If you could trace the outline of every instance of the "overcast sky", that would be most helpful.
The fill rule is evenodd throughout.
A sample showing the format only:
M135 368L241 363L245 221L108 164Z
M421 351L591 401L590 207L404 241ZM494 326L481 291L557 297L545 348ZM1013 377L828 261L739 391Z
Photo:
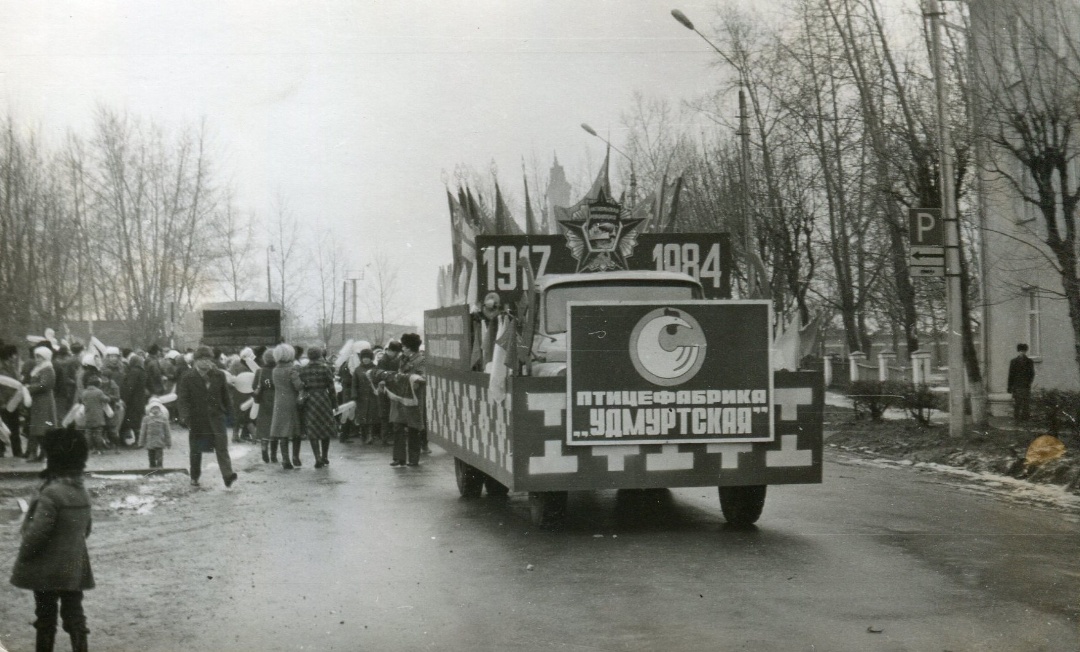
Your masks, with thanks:
M450 261L448 217L442 178L460 162L486 171L494 159L503 184L521 197L521 159L558 153L574 183L593 171L583 170L585 160L600 161L605 145L579 128L584 121L621 143L620 114L629 108L634 90L677 102L711 88L716 78L709 46L672 19L669 10L678 6L703 29L716 19L715 2L662 0L607 1L559 0L380 2L180 1L80 2L0 0L5 34L0 39L0 95L19 124L35 125L53 145L67 128L86 135L98 102L174 128L208 119L222 176L234 184L241 207L269 217L276 193L284 197L305 226L319 221L349 244L360 267L380 248L400 255L407 316L419 323L421 310L434 306L437 266Z

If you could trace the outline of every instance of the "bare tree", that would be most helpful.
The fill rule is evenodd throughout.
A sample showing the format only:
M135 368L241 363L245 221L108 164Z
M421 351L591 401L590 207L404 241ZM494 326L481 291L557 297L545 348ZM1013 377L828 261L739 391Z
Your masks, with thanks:
M379 343L385 343L387 336L387 325L394 323L399 323L403 317L401 302L401 289L398 276L398 267L385 252L379 252L370 265L370 275L366 284L363 299L370 313L378 322L377 330Z
M1080 236L1077 229L1077 209L1080 202L1080 103L1080 13L1074 3L1055 0L1032 2L1004 0L991 6L981 6L971 15L976 36L974 46L980 54L974 87L979 109L977 124L982 126L981 136L992 146L987 166L1020 198L1032 220L1018 219L1017 234L1005 234L1024 246L1017 260L996 261L1001 265L1050 267L1061 284L1040 284L1038 292L1066 300L1072 328L1076 359L1080 366ZM1027 274L1029 280L1039 276ZM1042 261L1033 266L1031 260Z
M233 301L247 300L257 296L261 278L256 253L255 222L253 214L244 214L230 197L223 199L219 218L214 224L216 237L215 242L220 254L213 268L215 279L223 294Z
M278 283L277 292L272 294L282 307L284 328L283 337L288 337L298 322L301 312L306 265L303 264L298 236L298 223L286 199L279 194L275 199L274 217L269 229L273 249L270 258L272 267L277 271Z
M339 295L338 291L347 276L347 260L341 243L332 232L323 230L317 223L316 227L317 239L312 245L313 249L311 258L313 260L318 300L317 311L319 317L318 329L321 342L329 346L336 318L342 305L338 303ZM344 321L342 327L342 336L344 340Z

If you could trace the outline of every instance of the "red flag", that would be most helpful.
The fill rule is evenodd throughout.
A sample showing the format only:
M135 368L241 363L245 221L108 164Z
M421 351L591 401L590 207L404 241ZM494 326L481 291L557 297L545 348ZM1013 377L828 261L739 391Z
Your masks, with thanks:
M498 183L495 182L496 196L495 235L522 235L523 233L520 227L512 216L504 200Z
M526 215L525 219L526 225L525 231L527 235L533 235L540 234L540 229L539 227L531 205L527 180L524 176L524 169L523 172L523 176L525 195L525 209Z
M447 188L447 195L450 215L452 246L452 278L456 279L460 271L462 259L461 243L463 214L461 207Z

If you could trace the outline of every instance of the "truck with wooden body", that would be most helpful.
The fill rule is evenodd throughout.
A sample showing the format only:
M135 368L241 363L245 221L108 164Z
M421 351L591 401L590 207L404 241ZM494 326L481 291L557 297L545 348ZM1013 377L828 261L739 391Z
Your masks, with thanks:
M477 238L477 296L513 316L500 342L508 351L509 367L479 369L477 350L495 330L497 320L468 305L449 306L425 312L427 376L426 403L429 439L454 455L457 486L463 496L528 492L531 518L538 526L555 522L564 514L569 491L717 486L724 519L735 525L753 524L762 512L768 484L821 483L824 388L820 373L772 370L772 309L769 300L731 300L726 234L637 234L631 247L591 242L583 227L581 243L568 236L482 236ZM635 248L652 253L652 259L632 256Z

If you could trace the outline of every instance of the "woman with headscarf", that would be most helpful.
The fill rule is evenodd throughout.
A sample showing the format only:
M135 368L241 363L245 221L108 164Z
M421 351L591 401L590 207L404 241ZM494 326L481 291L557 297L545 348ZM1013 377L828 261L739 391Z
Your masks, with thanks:
M299 456L301 433L300 417L297 400L299 393L303 386L295 362L295 348L285 343L276 346L272 351L276 364L271 375L274 388L274 401L270 434L270 438L280 443L283 469L290 469L301 466L301 461ZM288 451L288 445L292 440L292 458L291 463Z
M337 397L334 383L333 370L324 359L321 347L310 347L307 352L308 364L299 369L299 374L307 399L301 411L301 418L303 434L309 440L316 459L315 468L321 468L329 464L328 456L329 444L337 429L333 413L337 406Z
M44 460L45 451L39 447L46 431L55 428L59 425L53 393L56 381L56 375L51 363L53 352L49 345L43 344L34 349L34 365L29 372L26 384L32 399L29 415L27 461L39 462Z
M271 431L275 402L275 390L272 373L276 363L273 349L266 349L262 356L263 365L255 373L253 397L254 404L258 407L255 419L256 438L260 440L261 444L263 461L267 463L276 463L279 440L281 443L283 458L288 458L287 445L286 440L271 439Z

